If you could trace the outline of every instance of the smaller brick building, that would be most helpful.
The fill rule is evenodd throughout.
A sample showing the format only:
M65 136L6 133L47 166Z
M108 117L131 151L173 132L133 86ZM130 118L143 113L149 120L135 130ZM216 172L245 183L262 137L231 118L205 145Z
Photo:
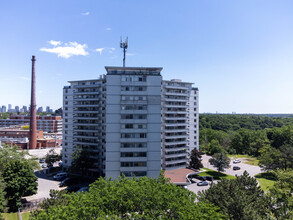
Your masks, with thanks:
M4 128L0 128L0 140L2 143L12 145L10 146L16 145L20 147L22 149L28 149L29 139L29 130L23 130L19 127L8 127ZM37 144L36 148L38 149L45 148L50 148L58 146L61 146L62 142L62 138L57 137L57 136L45 134L45 136L43 130L37 130L37 135L36 133L37 139Z
M45 132L54 133L62 132L62 117L60 116L37 116L37 130L41 130ZM30 116L26 115L11 115L9 119L0 119L0 127L7 127L17 125L29 124L30 122Z

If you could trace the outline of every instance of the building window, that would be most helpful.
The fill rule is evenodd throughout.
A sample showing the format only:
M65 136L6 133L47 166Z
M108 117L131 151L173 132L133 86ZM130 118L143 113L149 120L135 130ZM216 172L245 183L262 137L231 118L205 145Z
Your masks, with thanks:
M120 173L121 176L126 175L124 176L128 177L137 176L135 177L146 176L147 174L147 172L145 171L135 171L133 172L127 171L123 172Z
M120 155L122 157L145 157L147 156L147 152L121 152Z
M122 133L121 136L121 138L146 138L147 136L147 134L145 133Z
M121 162L121 167L146 167L147 166L147 162Z
M121 114L121 119L147 119L147 115L145 114Z
M121 105L121 110L147 110L147 105Z
M123 148L145 148L147 147L147 143L121 143L120 147Z
M122 124L121 127L123 129L146 129L147 127L147 125L145 124Z

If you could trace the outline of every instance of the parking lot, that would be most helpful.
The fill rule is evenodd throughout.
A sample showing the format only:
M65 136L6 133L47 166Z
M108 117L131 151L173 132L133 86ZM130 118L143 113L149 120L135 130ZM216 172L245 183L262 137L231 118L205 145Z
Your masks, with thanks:
M242 163L233 164L233 162L231 159L230 165L231 167L225 170L224 173L235 176L236 175L242 175L245 170L251 175L249 176L254 176L257 174L262 172L261 168L259 166L255 166L243 163L243 161L240 162ZM202 159L203 166L209 169L217 170L217 168L210 164L208 161L211 157L212 156L202 155ZM240 170L235 171L233 170L233 166L239 166L240 168ZM241 159L239 160L243 160L245 159Z
M241 163L234 164L233 161L234 160L231 160L230 165L231 167L227 169L222 173L224 173L235 176L236 175L242 175L245 170L251 175L249 176L253 176L257 174L262 172L261 168L259 166L255 166L243 163L244 159L239 159L242 160ZM200 190L201 191L208 189L210 186L211 181L206 181L210 184L207 186L197 186L197 183L201 181L193 178L192 180L195 182L187 186L187 189L197 194ZM212 156L202 155L202 159L203 166L209 169L216 170L217 170L217 168L210 164L208 161L211 157ZM233 166L239 166L240 168L240 170L233 170ZM218 182L214 180L214 184Z

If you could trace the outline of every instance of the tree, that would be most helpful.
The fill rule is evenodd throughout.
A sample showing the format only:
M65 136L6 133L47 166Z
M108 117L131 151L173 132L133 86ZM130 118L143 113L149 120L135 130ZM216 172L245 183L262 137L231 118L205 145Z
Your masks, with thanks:
M262 219L265 217L269 207L269 201L263 191L259 187L256 179L249 176L248 172L245 171L242 176L236 176L236 179L229 180L225 179L222 180L216 184L212 183L210 188L207 190L199 193L199 201L205 202L209 202L217 206L227 215L229 219L245 219L247 220Z
M218 140L212 140L208 146L207 153L211 155L218 153L224 152L224 150L222 146L220 145Z
M35 220L60 219L226 219L217 207L205 202L201 202L195 203L196 195L192 192L169 183L162 177L155 179L145 177L137 178L131 178L121 177L115 180L100 178L94 183L90 185L89 192L81 193L74 193L63 196L69 200L63 204L59 203L52 205L45 209L41 210L34 217Z
M83 176L86 175L89 169L94 167L94 159L90 156L92 156L92 153L88 151L87 150L77 146L78 147L75 147L74 151L72 154L72 161L70 169L70 172L75 173L81 173Z
M292 169L289 169L285 170L278 170L273 172L276 176L278 181L274 184L274 185L269 191L269 195L272 201L271 208L272 213L274 214L277 219L293 219L293 171Z
M52 149L46 154L45 161L49 166L51 166L56 162L62 160L62 154L57 154L55 150L53 149Z
M218 172L223 172L224 170L225 169L230 167L230 158L224 153L217 153L213 155L212 158L209 159L210 164L215 166L217 168Z
M8 201L8 205L11 211L16 211L21 205L21 198L24 196L28 196L32 195L36 193L38 184L37 182L37 178L34 174L33 170L31 166L27 160L19 161L21 160L10 160L4 164L3 171L3 178L6 185L5 187L6 197Z
M199 169L203 167L201 160L201 156L202 157L199 153L197 149L198 148L194 148L191 152L190 160L190 164L189 164L191 168L195 169Z
M285 170L289 168L293 168L293 146L288 144L282 146L278 149L277 149L273 147L269 147L261 149L261 156L259 157L259 161L260 167L261 167L265 170L285 169Z
M25 150L20 150L16 145L11 147L10 145L4 145L6 144L2 145L2 149L0 146L0 171L3 170L4 164L12 160L17 160L21 161L26 160L30 165L33 169L37 169L41 167L40 166L38 162L36 157L32 156Z
M3 212L5 204L5 190L4 192L5 188L5 185L1 174L0 176L0 219L2 219L1 213Z

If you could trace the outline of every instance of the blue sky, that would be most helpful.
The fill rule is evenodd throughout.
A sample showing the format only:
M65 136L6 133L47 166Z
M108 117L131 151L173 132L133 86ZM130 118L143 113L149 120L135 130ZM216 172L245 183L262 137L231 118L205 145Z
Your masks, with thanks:
M121 66L123 53L119 46L120 36L129 38L128 55L126 59L126 66L163 67L162 75L164 79L177 78L192 82L200 91L200 112L245 113L293 113L293 107L293 12L293 0L275 0L192 0L188 1L158 0L141 1L129 0L82 0L63 0L21 1L0 1L0 40L1 44L0 57L0 105L28 105L30 101L31 56L36 55L37 91L37 105L44 106L49 105L55 109L62 106L62 88L72 80L93 79L106 72L103 66Z

